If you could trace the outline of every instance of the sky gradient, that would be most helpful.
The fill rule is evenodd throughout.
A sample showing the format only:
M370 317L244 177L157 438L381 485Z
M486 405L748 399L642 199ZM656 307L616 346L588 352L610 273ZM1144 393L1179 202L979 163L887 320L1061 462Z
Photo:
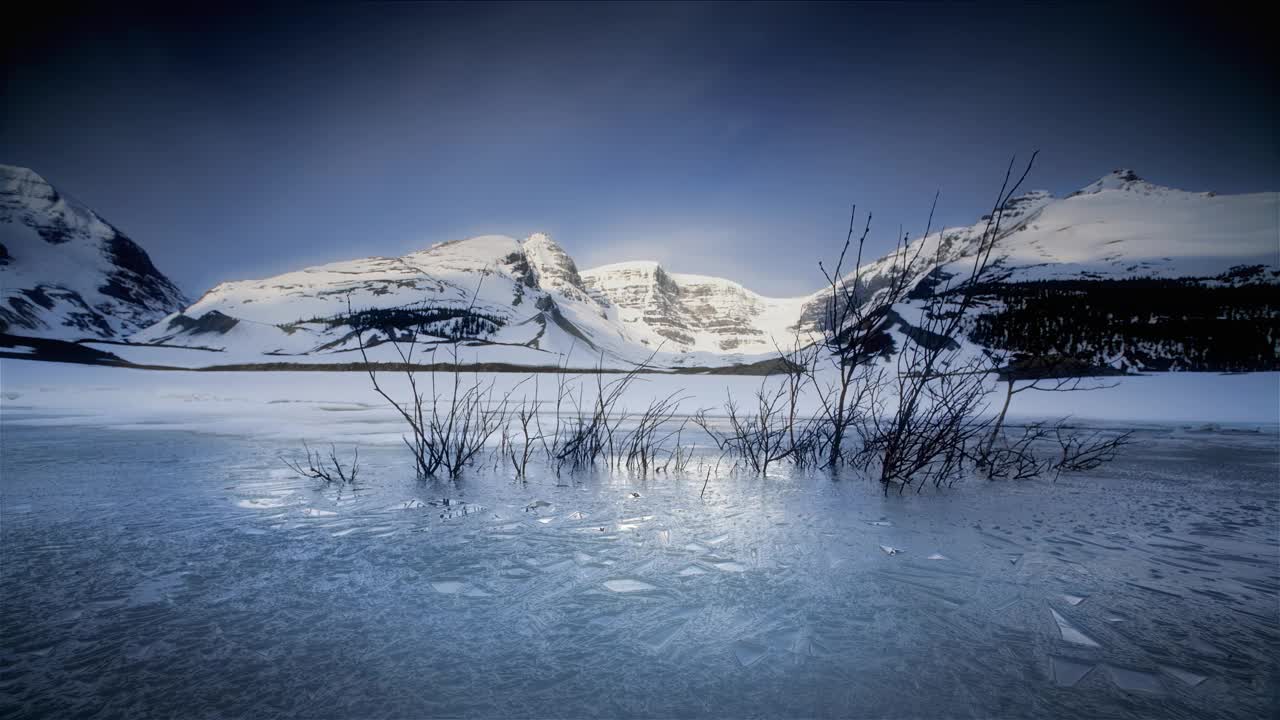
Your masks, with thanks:
M549 232L585 267L624 260L657 259L672 271L727 276L769 296L806 293L821 284L816 262L838 251L852 201L875 212L872 255L889 249L899 226L919 234L936 189L942 223L969 224L989 208L1011 154L1042 153L1027 186L1065 194L1123 166L1160 185L1228 193L1280 190L1275 54L1261 24L1244 12L1194 13L1164 6L1022 5L389 5L365 4L232 15L174 15L172 9L33 18L5 51L0 162L30 167L131 235L192 298L219 281L263 276L350 257L401 254L437 242L476 234Z

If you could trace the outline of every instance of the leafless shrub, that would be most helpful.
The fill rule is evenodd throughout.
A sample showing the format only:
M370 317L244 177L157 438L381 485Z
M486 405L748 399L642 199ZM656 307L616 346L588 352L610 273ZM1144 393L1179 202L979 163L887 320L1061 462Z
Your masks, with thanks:
M786 408L786 424L790 461L798 467L806 468L819 467L826 463L828 447L832 436L826 416L806 417L800 415L800 405L805 394L815 382L818 361L821 354L821 346L811 341L807 343L797 334L789 348L785 350L775 344L775 348L784 368L784 384Z
M864 425L864 445L858 461L865 468L875 470L886 489L897 484L900 492L915 482L918 489L926 484L937 486L954 483L988 424L982 417L988 391L985 374L965 364L953 372L950 368L926 377L916 375L909 370L900 373L885 390L892 395L887 401L897 403L891 413L872 413Z
M444 476L454 478L477 459L493 437L505 426L509 400L508 396L497 397L493 380L483 381L477 372L469 383L464 384L454 348L454 366L448 391L443 395L437 391L436 374L432 374L430 398L415 392L414 404L416 420L425 424L417 442L410 443L406 437L406 445L413 451L419 476L425 478Z
M649 363L659 350L655 350L647 359L619 377L606 382L604 372L598 368L595 374L595 396L590 405L584 404L580 385L575 395L565 384L561 389L562 393L557 402L557 434L554 443L555 451L551 458L557 468L566 467L577 470L593 467L602 460L611 465L618 456L623 438L621 428L628 416L621 408L620 403L627 389L639 379L640 374L650 367ZM573 415L567 424L559 420L560 402L567 402L573 406Z
M572 345L560 362L556 376L556 396L552 408L552 417L554 421L547 430L543 425L543 412L536 413L534 421L537 428L537 436L542 447L547 464L559 471L562 464L558 459L562 453L565 436L566 421L565 414L566 410L573 400L573 388L571 377L567 374L568 363L574 349Z
M1015 363L1006 363L1004 356L991 356L992 363L999 368L999 380L1006 383L1005 397L1001 409L996 418L983 455L989 454L1001 433L1010 404L1014 396L1027 391L1046 392L1076 392L1109 389L1117 386L1118 382L1109 382L1078 374L1081 370L1074 361L1058 357L1039 357L1025 358Z
M1036 160L1034 153L1017 182L1011 182L1013 167L1012 159L995 203L977 243L968 274L958 286L952 287L948 277L945 286L932 292L908 341L898 354L896 378L887 385L891 398L874 401L893 407L889 417L882 420L878 414L867 423L863 460L877 467L885 490L896 484L900 491L912 483L940 485L953 482L974 454L975 444L990 431L991 420L982 418L990 388L988 378L995 370L987 358L964 359L958 338L966 312L973 304L978 284L990 268L992 250L1004 233L1002 222L1009 204ZM943 242L939 241L933 267L941 267ZM875 386L873 393L880 393L887 388Z
M684 474L696 451L696 445L687 446L683 444L682 440L684 432L692 418L684 417L680 421L674 432L675 439L673 448L669 450L666 462L661 466L657 468L660 472L668 473L673 470L678 473ZM672 433L668 432L668 440Z
M283 463L300 476L321 481L328 485L334 484L345 485L355 483L359 472L358 455L358 448L354 449L353 459L349 467L344 467L337 454L336 447L332 443L327 459L318 451L313 451L304 441L305 469L301 461L282 458Z
M1072 432L1061 423L1055 429L1055 436L1059 444L1060 454L1052 466L1055 471L1055 481L1062 472L1088 471L1114 459L1120 449L1132 442L1133 431L1129 431L1113 434L1097 431L1086 434Z
M619 455L609 459L614 467L625 464L628 469L644 473L652 469L665 470L675 455L663 448L667 443L681 434L688 421L673 422L683 399L678 392L652 401L644 412L640 414L635 426L621 442ZM663 454L667 454L667 462L658 466L658 462ZM678 454L683 450L678 440L674 452Z
M398 412L409 427L410 433L401 437L414 456L416 473L420 479L441 477L456 478L466 467L474 462L491 438L505 426L509 395L495 398L493 381L483 382L477 372L470 383L464 383L456 344L450 347L452 366L450 387L447 396L437 390L437 372L430 373L430 395L420 388L412 361L421 327L412 332L404 343L393 336L388 339L401 358L403 371L411 392L410 403L398 402L387 393L379 383L375 366L369 361L362 331L357 324L356 338L363 362L374 389ZM471 302L473 308L480 289L478 284Z
M510 412L510 420L516 425L513 432L510 421L503 427L499 455L504 456L510 460L516 478L523 479L527 477L528 464L536 449L538 443L543 440L538 429L537 380L535 375L535 398L532 403L526 398Z
M723 407L728 427L727 432L717 429L715 422L702 410L692 419L715 443L722 452L735 459L743 462L755 473L766 474L770 465L792 456L791 427L787 414L786 385L781 385L775 390L769 390L764 382L754 394L755 405L754 412L743 412L730 393Z
M985 469L988 479L1003 479L1022 480L1039 476L1050 463L1039 459L1035 453L1035 445L1049 436L1049 431L1044 422L1036 422L1023 427L1021 435L1011 439L1002 434L1000 444L984 443L983 453L977 460L978 467Z
M830 289L823 319L822 334L817 342L837 370L835 382L820 388L816 372L809 375L821 405L827 466L835 467L846 460L845 444L853 429L864 421L876 387L885 377L867 364L888 348L885 326L893 315L893 307L907 295L924 243L911 250L905 235L899 233L897 247L890 257L890 265L878 280L880 287L874 287L863 275L862 261L866 240L870 233L872 216L869 212L854 247L856 204L851 209L849 228L838 259L830 270L820 261L819 266ZM844 275L844 266L854 248L852 274ZM931 228L933 213L931 209L926 236Z

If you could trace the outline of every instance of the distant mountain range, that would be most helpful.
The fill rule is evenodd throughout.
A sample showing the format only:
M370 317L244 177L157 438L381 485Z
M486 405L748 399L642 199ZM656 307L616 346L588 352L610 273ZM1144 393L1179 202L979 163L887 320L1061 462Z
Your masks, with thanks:
M416 340L414 362L492 363L513 366L625 367L646 360L665 368L733 368L768 362L780 347L820 330L830 288L803 297L769 298L722 278L674 273L653 262L626 262L581 271L565 250L543 233L524 238L485 236L439 244L399 258L372 257L311 267L269 278L221 283L190 304L135 242L29 170L0 165L0 354L47 357L49 343L20 343L23 337L77 342L80 348L130 363L182 367L346 364L360 361L358 339L363 339L374 361L400 360L387 339ZM978 348L1068 355L1123 370L1280 370L1280 315L1275 300L1280 271L1277 193L1224 196L1162 188L1121 169L1062 199L1037 190L1010 201L990 273L966 322L967 341ZM914 241L904 252L919 259L909 270L915 290L893 316L891 349L911 340L911 322L932 294L949 291L945 278L961 274L985 226L985 217L972 226L945 229ZM861 280L873 291L899 263L892 255L864 265Z

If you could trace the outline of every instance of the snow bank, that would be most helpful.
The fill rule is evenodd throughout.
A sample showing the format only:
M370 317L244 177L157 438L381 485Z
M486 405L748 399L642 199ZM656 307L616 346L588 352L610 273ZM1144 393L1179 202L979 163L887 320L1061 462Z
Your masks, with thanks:
M0 362L0 419L7 423L60 425L83 424L124 428L155 427L294 440L350 440L354 437L371 444L400 443L401 420L371 388L367 375L357 372L226 372L148 371L6 359ZM1240 423L1265 426L1280 423L1280 372L1236 375L1171 373L1120 379L1119 387L1089 393L1019 393L1009 411L1012 418L1071 416L1077 420L1144 423ZM653 398L680 390L686 399L680 407L690 413L705 407L715 412L730 394L741 403L763 382L773 385L782 379L703 375L645 375L630 390L622 403L631 410L643 409ZM555 399L555 375L529 376L501 373L482 376L499 394L511 391L514 400L540 398L545 405ZM378 376L390 394L407 399L411 396L401 375L385 373ZM583 377L583 399L589 403L595 386L595 376ZM421 375L420 387L431 393L429 373ZM439 390L445 393L450 377L439 375ZM812 399L802 411L813 412ZM605 375L605 383L620 376Z

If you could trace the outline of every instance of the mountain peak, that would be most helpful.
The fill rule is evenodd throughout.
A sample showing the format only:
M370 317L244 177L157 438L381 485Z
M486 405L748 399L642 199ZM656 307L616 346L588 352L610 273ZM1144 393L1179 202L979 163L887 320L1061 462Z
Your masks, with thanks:
M36 180L44 182L43 178L29 168L5 164L0 164L0 179L8 180L12 179L29 180Z
M0 296L0 333L11 329L20 334L71 339L118 337L143 328L186 303L181 291L154 266L146 252L124 234L79 203L66 200L47 180L28 168L0 164Z
M526 257L543 288L547 290L554 290L576 297L585 298L586 294L577 266L567 252L546 233L535 232L523 241L522 246Z
M1114 170L1100 178L1089 186L1089 188L1097 187L1099 190L1112 189L1127 189L1136 184L1148 184L1145 180L1135 173L1132 169L1124 168L1120 168Z
M1120 168L1112 171L1092 183L1067 196L1070 197L1093 194L1109 190L1134 191L1150 194L1160 191L1166 191L1170 189L1147 182L1130 168Z
M44 178L32 170L24 167L0 164L0 203L14 205L23 200L34 200L46 202L56 202L59 198L58 193Z

